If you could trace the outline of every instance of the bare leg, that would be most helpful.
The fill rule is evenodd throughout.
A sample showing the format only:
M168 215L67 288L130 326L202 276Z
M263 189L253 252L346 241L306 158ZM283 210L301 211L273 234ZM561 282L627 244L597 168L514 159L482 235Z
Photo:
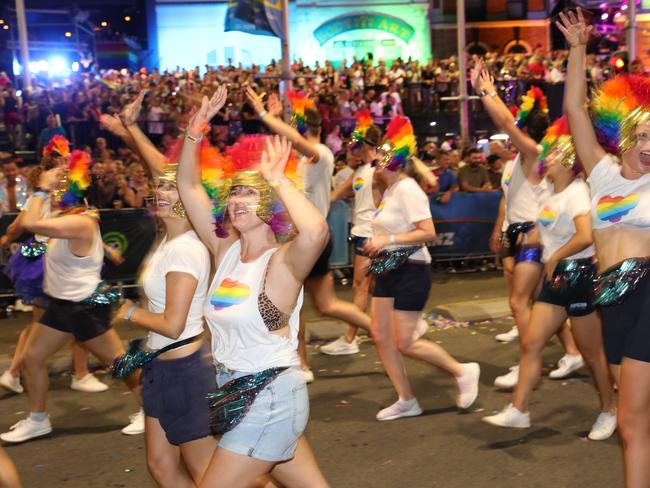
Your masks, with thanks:
M373 279L372 275L367 275L367 266L370 258L354 254L354 266L353 285L354 293L353 302L360 310L365 312L368 306L370 285ZM345 337L348 342L352 342L354 339L358 331L358 327L349 324Z
M75 341L71 344L72 358L73 370L73 374L74 378L79 379L83 378L90 373L88 366L88 360L89 356L88 351L83 348L79 342Z
M566 310L562 307L541 302L537 302L533 307L527 332L520 340L521 355L519 365L519 378L512 401L513 405L521 412L527 412L530 399L534 388L540 378L542 365L542 351L548 341L566 319Z
M648 488L650 481L650 431L650 363L624 357L621 364L618 417L618 426L623 445L626 488Z
M32 329L32 325L39 322L44 313L44 309L36 305L32 305L32 323L24 328L19 337L9 370L10 374L15 377L19 376L27 340Z
M569 327L568 322L565 322L557 333L557 336L562 344L565 352L567 354L576 356L580 354L580 352L576 344L576 341L572 332L572 327ZM572 317L571 321L572 323L574 319Z
M401 353L396 346L397 340L393 335L391 324L391 319L393 312L393 306L394 300L391 298L372 298L371 303L371 307L372 327L371 332L378 353L385 369L393 386L397 392L400 400L409 400L413 398L412 391L407 376Z
M283 463L278 463L272 471L272 476L286 488L328 488L329 485L323 476L318 466L315 458L306 439L302 436L299 440L293 459Z
M204 438L184 443L180 447L183 460L192 478L198 487L209 465L211 459L217 447L217 442L214 437L210 436Z
M179 488L189 488L195 486L181 458L181 451L179 447L169 443L158 419L146 416L145 419L145 441L147 460L147 464L149 472L153 478L160 487Z
M250 457L240 455L221 448L217 448L211 459L207 470L199 486L202 488L251 488L256 486L258 478L268 473L272 470L275 463L258 460Z
M0 487L5 488L21 488L21 482L14 464L4 450L5 449L0 448Z
M532 263L520 263L514 266L512 288L510 298L510 305L513 312L516 324L519 330L520 337L525 336L530 318L531 304L532 297L538 285L543 268L540 264Z
M319 312L324 315L339 319L352 325L362 328L366 330L370 330L370 317L360 309L352 303L338 299L335 293L333 277L330 271L327 274L321 277L308 278L305 282L305 287L312 297L314 304Z

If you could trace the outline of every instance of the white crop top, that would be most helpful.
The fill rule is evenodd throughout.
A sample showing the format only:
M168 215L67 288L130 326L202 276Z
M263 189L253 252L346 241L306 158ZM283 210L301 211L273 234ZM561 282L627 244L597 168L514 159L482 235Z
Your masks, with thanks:
M166 305L166 277L168 273L175 272L187 273L195 278L198 282L194 292L183 332L176 340L152 331L149 332L147 345L149 349L157 350L175 342L200 334L203 330L203 308L206 296L210 271L210 260L209 253L194 231L190 230L170 241L165 238L148 260L141 277L142 285L147 299L149 312L159 314L164 313Z
M650 228L650 174L646 174L635 180L626 179L621 174L621 165L613 161L610 155L605 155L592 170L587 180L591 189L592 223L593 229L603 229L615 225L621 225Z
M269 332L260 312L258 302L268 263L277 248L270 249L253 262L247 263L241 262L241 244L239 240L232 244L226 253L214 277L204 308L204 315L212 333L212 351L215 362L220 363L230 370L253 373L274 367L286 367L299 365L299 359L297 354L299 315L303 299L303 290L301 289L294 309L289 318L289 336L287 337Z
M372 221L376 208L373 197L373 181L375 169L369 163L361 166L354 171L352 184L354 193L354 210L353 221L354 225L350 232L354 236L366 238L372 237Z

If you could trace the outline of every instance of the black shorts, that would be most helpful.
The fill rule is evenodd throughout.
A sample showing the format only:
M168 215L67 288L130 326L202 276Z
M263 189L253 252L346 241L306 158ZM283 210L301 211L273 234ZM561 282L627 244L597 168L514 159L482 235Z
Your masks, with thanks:
M595 309L591 302L593 287L593 279L596 269L589 258L585 260L574 260L577 261L584 261L588 269L581 273L576 282L560 289L552 287L550 282L545 280L541 291L535 301L564 307L570 317L581 317L591 314ZM559 273L555 272L554 279Z
M214 366L208 359L209 351L207 344L187 357L166 360L156 359L144 366L142 374L142 393L144 415L157 419L165 432L168 440L171 444L177 445L210 436L209 419L209 402L207 395L216 390L216 374Z
M628 296L620 304L601 308L605 352L609 363L619 365L623 357L650 363L650 299L650 276L646 276Z
M330 257L332 253L333 247L331 236L330 236L326 245L318 259L314 265L307 278L321 277L326 275L329 271L329 263Z
M368 239L368 238L351 235L350 240L354 246L355 255L362 256L366 256L365 252L364 251L364 246Z
M395 269L384 273L377 277L373 294L373 297L380 298L394 298L394 309L404 311L422 311L426 304L432 284L432 277L430 265L426 263L417 263L408 261Z
M82 342L88 341L102 335L110 329L111 315L111 309L110 305L96 305L59 299L48 296L48 305L39 323L63 332L72 334L77 341Z

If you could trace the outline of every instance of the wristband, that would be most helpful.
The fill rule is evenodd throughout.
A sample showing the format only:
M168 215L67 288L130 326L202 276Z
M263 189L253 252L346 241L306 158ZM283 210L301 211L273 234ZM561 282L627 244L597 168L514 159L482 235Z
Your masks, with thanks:
M260 112L258 116L261 121L267 114L267 111L264 110Z
M203 135L199 137L192 136L189 132L186 132L185 136L186 140L188 140L193 143L198 143L203 139Z
M132 316L135 311L138 307L137 304L133 304L129 309L126 314L124 319L130 322L132 321Z
M389 244L391 245L395 245L396 243L396 238L394 234L391 234L389 238Z
M32 195L32 196L40 198L43 200L47 200L49 197L49 193L41 189L37 189Z

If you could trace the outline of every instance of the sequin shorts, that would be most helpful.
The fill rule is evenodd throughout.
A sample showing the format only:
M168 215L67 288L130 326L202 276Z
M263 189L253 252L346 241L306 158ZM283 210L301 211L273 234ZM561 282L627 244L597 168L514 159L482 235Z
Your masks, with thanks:
M219 447L240 455L271 462L279 462L292 459L299 439L302 435L309 417L309 402L306 384L297 368L289 368L280 374L258 394L249 411L236 427L222 436L219 442ZM219 387L229 381L251 373L223 370L217 372L217 383Z
M541 291L536 301L564 307L568 315L574 317L579 317L591 314L595 309L591 302L593 286L593 280L596 270L591 258L584 259L566 260L560 262L555 271L551 282L545 280Z

